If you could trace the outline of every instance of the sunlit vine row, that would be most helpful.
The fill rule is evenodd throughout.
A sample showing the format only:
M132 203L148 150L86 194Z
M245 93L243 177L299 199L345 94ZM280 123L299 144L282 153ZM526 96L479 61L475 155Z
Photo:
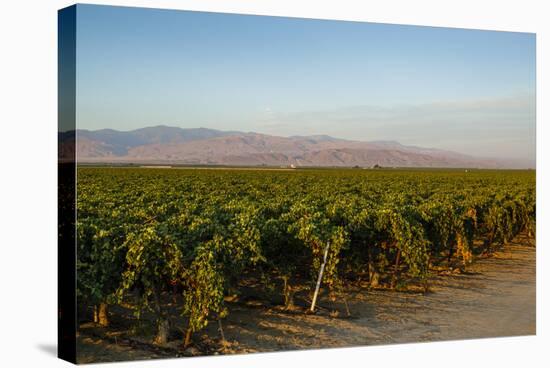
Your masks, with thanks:
M167 293L181 294L180 312L186 319L184 345L191 344L193 333L202 329L212 320L224 318L229 311L224 299L230 293L238 292L244 277L261 279L266 288L279 287L285 305L292 305L294 291L299 288L312 290L326 251L327 255L321 282L332 297L337 298L348 283L363 280L374 286L396 288L399 283L414 280L429 288L428 276L435 265L457 263L466 268L481 252L491 252L522 232L533 237L535 230L535 174L527 171L475 171L323 170L278 171L170 169L80 168L78 172L77 204L77 272L78 300L81 311L94 305L94 318L99 324L108 325L106 306L116 304L133 305L137 315L145 312L154 313L157 331L155 343L166 343L171 319L163 301Z

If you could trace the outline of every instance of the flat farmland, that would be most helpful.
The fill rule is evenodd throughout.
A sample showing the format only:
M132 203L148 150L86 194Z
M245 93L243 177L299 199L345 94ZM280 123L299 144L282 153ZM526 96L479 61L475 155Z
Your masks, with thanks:
M93 346L114 350L120 358L215 354L309 348L533 334L535 330L534 308L535 278L535 171L511 170L298 169L289 171L237 169L200 170L181 168L98 168L82 167L78 169L77 201L79 342L80 362L91 362L103 359Z

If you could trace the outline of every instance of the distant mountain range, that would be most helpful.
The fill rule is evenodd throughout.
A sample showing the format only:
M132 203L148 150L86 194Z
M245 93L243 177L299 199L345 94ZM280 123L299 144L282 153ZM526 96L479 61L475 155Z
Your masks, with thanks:
M450 151L403 145L394 141L360 141L340 139L324 135L281 137L250 132L222 131L204 128L185 129L166 126L157 126L128 131L120 131L105 129L95 131L77 130L77 141L76 146L78 162L87 163L106 163L167 164L248 166L281 166L350 167L354 166L369 167L376 165L393 167L496 168L504 168L527 167L524 164L501 160L479 158ZM66 157L76 148L72 132L60 132L59 137L60 157Z

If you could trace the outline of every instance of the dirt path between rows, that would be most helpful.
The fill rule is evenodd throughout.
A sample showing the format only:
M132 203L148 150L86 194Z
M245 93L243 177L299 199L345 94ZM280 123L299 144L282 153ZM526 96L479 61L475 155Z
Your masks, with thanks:
M332 317L328 311L338 309L342 316L343 304L322 299L320 304L326 311L313 316L300 313L281 312L278 308L255 307L244 305L234 305L230 307L230 314L224 321L224 331L227 344L217 353L224 354L333 347L435 341L506 336L531 335L536 334L536 249L523 238L518 238L490 257L478 259L466 272L432 277L430 293L398 292L387 290L352 290L348 296L351 318ZM166 354L156 354L135 348L123 347L92 338L80 336L78 345L80 362L166 357ZM217 337L216 324L212 323L203 336Z
M352 318L332 318L328 316L306 315L286 315L273 310L253 311L244 308L233 310L226 323L226 339L237 342L234 350L261 351L287 349L333 347L462 339L506 336L531 335L536 333L536 294L535 248L524 244L512 243L490 257L480 259L468 269L467 274L453 274L434 277L430 293L426 294L383 290L362 291L352 295L348 301ZM324 302L327 307L343 309L341 304Z

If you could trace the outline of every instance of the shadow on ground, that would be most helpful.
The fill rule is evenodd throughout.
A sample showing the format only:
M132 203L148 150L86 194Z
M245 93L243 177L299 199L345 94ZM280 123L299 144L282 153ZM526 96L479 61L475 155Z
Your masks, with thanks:
M57 357L57 345L55 344L39 344L35 347L39 350L45 353L54 357Z

